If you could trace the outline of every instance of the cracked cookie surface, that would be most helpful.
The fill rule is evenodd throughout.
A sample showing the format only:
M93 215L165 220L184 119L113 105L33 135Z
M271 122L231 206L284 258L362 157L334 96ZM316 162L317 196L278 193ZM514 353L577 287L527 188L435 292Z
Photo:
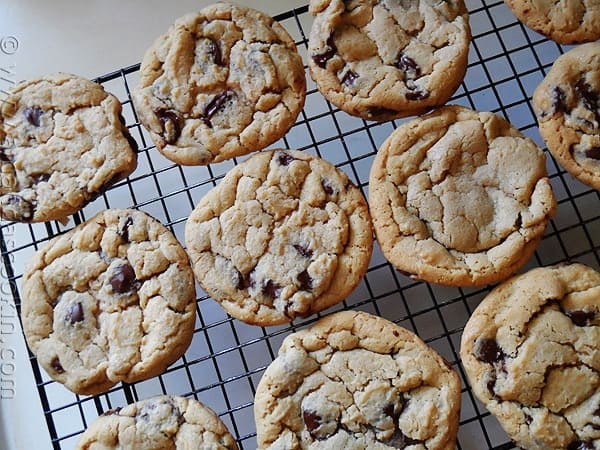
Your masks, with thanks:
M304 104L306 85L303 63L292 38L281 25L265 14L249 8L223 3L219 3L178 19L166 33L157 39L144 57L141 68L141 81L132 96L141 121L149 131L159 150L168 158L180 164L195 165L217 162L264 148L283 136L295 121Z
M520 447L532 450L565 449L600 449L600 323L600 274L581 263L533 269L525 274L513 277L493 290L475 310L464 329L461 345L461 359L475 394L498 419L504 428Z
M349 1L337 0L310 0L310 10L315 18L310 34L308 63L311 75L323 95L336 106L350 114L371 120L386 120L418 114L445 103L455 91L465 75L470 38L467 10L462 0L410 0L406 1L390 0Z
M238 449L235 441L220 418L209 408L197 400L174 396L158 396L108 411L96 419L83 434L77 444L76 450L90 450L97 449L174 450L183 449L213 450Z
M600 20L600 3L596 0L504 0L519 20L532 29L561 44L571 44L594 41L600 37L600 28L597 24Z
M202 198L188 219L185 231L187 250L191 258L193 268L200 285L234 317L250 324L269 325L289 322L298 316L307 316L342 301L357 285L367 269L372 249L372 229L367 204L359 189L355 187L344 173L328 162L303 152L278 150L258 153L229 171L219 185Z
M579 46L560 56L554 63L550 71L536 89L533 96L533 104L539 124L540 133L551 152L561 165L574 176L584 183L600 190L600 43L595 42Z
M371 168L369 202L376 236L386 258L397 268L425 281L448 285L471 286L496 282L511 275L528 260L543 235L546 224L555 209L556 203L546 174L545 155L535 144L504 120L492 113L480 112L457 106L448 106L399 126L382 145Z
M382 318L358 311L344 311L326 317L310 327L286 337L276 358L265 372L257 388L254 408L259 449L377 449L402 448L435 450L454 449L459 418L460 400L460 382L457 374L446 361L411 332Z
M101 194L113 184L126 177L135 169L137 145L124 125L119 101L97 84L75 75L57 74L23 82L14 87L3 101L0 110L0 215L1 219L25 222L37 222L53 220L63 221Z
M101 213L64 234L51 240L28 263L22 282L22 312L24 331L30 348L49 375L77 394L95 394L105 391L120 381L132 382L158 375L183 354L191 341L195 320L195 289L193 275L187 255L172 233L156 220L141 211L112 209Z

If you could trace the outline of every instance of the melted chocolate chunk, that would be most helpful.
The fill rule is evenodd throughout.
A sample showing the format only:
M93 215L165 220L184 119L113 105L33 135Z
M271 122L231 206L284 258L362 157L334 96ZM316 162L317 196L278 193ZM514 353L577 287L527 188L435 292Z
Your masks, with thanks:
M278 155L278 163L283 166L287 166L293 161L297 159L288 153L284 152L283 152Z
M375 118L383 116L396 115L399 113L395 110L390 109L382 107L369 107L367 110L367 114L370 116Z
M590 321L595 318L595 311L590 311L577 310L573 311L567 311L566 314L576 326L583 327L588 325Z
M334 193L334 189L333 188L326 180L322 180L321 183L322 186L326 194L331 195L335 194Z
M351 70L348 70L344 76L341 81L342 83L343 84L349 87L355 84L355 82L359 77L359 75L355 72Z
M586 109L593 111L596 111L598 107L598 93L594 91L592 87L582 78L577 81L575 85L575 90L578 96L581 98Z
M407 99L412 101L415 100L422 100L428 98L430 94L428 91L424 91L416 90L414 91L408 91L405 95Z
M320 425L321 417L317 413L310 411L303 411L303 419L307 429L310 435L315 439L314 431L317 430Z
M162 134L164 139L167 144L172 144L176 142L179 137L181 132L180 125L180 117L176 111L163 109L158 109L155 113L157 117L161 123L162 127Z
M53 368L56 373L61 374L65 372L64 368L62 366L58 357L54 357L50 363L51 367Z
M24 115L27 121L32 125L36 127L40 127L40 118L43 113L42 109L36 106L32 107L27 107L23 112Z
M401 52L398 57L396 64L396 66L405 73L405 77L410 79L414 79L420 77L422 72L419 65L411 58L405 54Z
M133 270L132 266L126 263L116 267L114 272L110 279L110 283L112 287L114 293L118 293L120 294L129 292L133 290L136 286L136 281L134 269Z
M122 409L122 407L118 407L116 408L107 410L101 415L104 416L119 415L119 413Z
M81 302L76 303L71 305L67 314L66 320L72 325L76 323L84 321L84 313L83 308Z
M599 408L595 410L593 414L597 417L600 417L600 407L597 407Z
M133 223L133 219L131 216L127 216L127 217L124 222L123 225L118 232L119 236L125 241L128 242L129 240L129 228Z
M4 197L3 204L2 218L10 220L24 220L26 221L32 218L34 213L34 205L20 196L15 194L9 194Z
M492 374L489 378L486 384L486 386L490 394L495 398L496 396L495 392L496 376Z
M312 285L313 281L312 277L308 274L307 270L304 270L298 274L297 279L300 285L300 289L306 291L312 289Z
M492 364L499 361L503 360L505 356L502 350L494 339L487 338L483 339L479 339L476 343L474 351L476 356L480 361Z
M240 272L236 270L237 274L236 288L239 290L243 290L245 289L252 288L255 286L255 282L252 276L252 272L249 273L247 277L243 277L245 276Z
M564 113L568 111L566 101L566 96L564 91L560 87L556 86L552 92L552 105L555 113Z
M313 252L309 249L303 246L298 244L294 244L293 247L303 256L307 258L311 258L313 254Z
M389 403L384 406L383 411L385 415L393 419L394 421L397 417L396 414L394 412L394 405L390 403Z
M597 160L600 160L600 147L593 147L585 151L585 153L586 157Z
M202 116L202 120L210 127L212 127L211 120L214 115L219 111L230 97L230 91L226 90L215 96L205 107Z
M208 52L212 59L213 59L214 63L220 66L222 65L222 56L220 48L217 42L211 39L210 38L209 43Z
M49 174L45 174L41 173L43 174L37 174L31 177L36 185L42 182L46 182L50 179L50 175Z
M421 443L421 441L415 440L406 436L398 427L396 429L391 437L386 443L389 446L399 449L403 449L410 445L415 445Z
M594 444L590 441L582 441L578 440L572 442L568 445L567 450L594 450L595 448Z
M262 289L263 294L268 297L273 299L277 298L280 294L282 289L278 284L271 280L267 280Z
M321 68L325 68L328 62L337 52L337 48L333 40L333 36L330 36L325 44L330 48L322 53L318 54L312 56L313 61Z
M6 150L8 150L8 148L0 146L0 161L12 163L13 161L13 159L6 154Z

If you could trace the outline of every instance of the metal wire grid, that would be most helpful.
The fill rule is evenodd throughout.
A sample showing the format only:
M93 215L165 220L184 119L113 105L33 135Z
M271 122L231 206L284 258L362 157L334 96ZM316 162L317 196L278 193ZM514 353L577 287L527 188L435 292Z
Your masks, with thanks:
M286 335L317 320L316 316L284 326L264 328L250 326L232 319L198 287L197 322L192 344L186 354L159 377L129 385L119 385L103 395L88 397L75 395L48 377L30 353L30 360L54 449L72 448L82 432L98 415L109 409L162 393L191 396L200 400L215 410L225 422L243 449L256 449L253 410L253 398L257 384L265 368L275 357L280 344ZM130 99L130 89L138 82L139 64L97 78L99 82L121 99L128 127L140 146L138 168L127 180L118 184L63 225L57 222L26 225L3 222L0 226L2 258L17 308L20 314L19 286L25 262L48 240L108 207L132 207L142 209L165 223L183 243L184 222L199 199L219 181L236 160L203 167L182 167L168 162L153 146L146 131L141 127ZM323 313L352 308L378 314L415 332L448 360L458 371L463 381L461 418L457 445L459 449L506 449L515 448L497 422L474 397L466 382L458 355L461 332L471 312L488 292L489 288L470 289L448 288L412 280L394 270L385 260L376 244L368 273L356 290L343 303ZM518 23L502 1L467 0L473 37L467 75L451 102L476 109L493 111L507 119L542 146L529 98L558 55L566 49L540 36ZM321 97L308 77L309 88L305 108L295 125L284 139L273 146L300 149L320 156L339 166L367 195L369 169L378 147L400 121L378 124L356 119L334 108ZM600 213L598 192L579 183L557 165L548 153L547 167L558 202L558 211L535 255L526 268L576 260L600 269ZM312 20L306 6L275 17L293 36L305 61L308 31Z

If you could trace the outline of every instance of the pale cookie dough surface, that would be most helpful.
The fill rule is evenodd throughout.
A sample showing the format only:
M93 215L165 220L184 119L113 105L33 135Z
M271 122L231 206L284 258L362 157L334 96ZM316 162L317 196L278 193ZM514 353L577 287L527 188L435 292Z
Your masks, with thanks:
M304 104L306 85L304 67L293 40L282 26L267 15L245 7L223 3L219 3L178 19L166 33L157 39L142 60L140 83L134 92L133 100L142 123L149 131L159 150L168 158L180 164L195 165L217 162L264 148L283 136L295 121Z
M519 447L531 450L567 449L572 450L600 449L600 291L600 274L583 264L570 264L535 269L510 279L493 290L474 311L464 330L461 346L461 359L475 394L497 418Z
M536 145L508 123L492 113L478 112L458 106L449 106L399 126L380 148L371 169L369 201L376 236L386 258L397 268L425 281L448 285L469 286L493 283L509 276L527 261L541 239L546 225L555 208L555 200L546 174L545 155Z
M367 1L311 0L310 9L315 18L310 34L309 47L309 70L321 93L336 106L350 114L371 120L386 120L418 114L445 103L461 83L466 71L470 37L467 10L462 0L439 1L435 0L371 0Z
M124 125L119 101L97 84L75 75L57 74L20 83L11 90L0 106L0 219L24 222L37 222L53 220L65 221L69 215L79 211L85 204L99 196L114 183L125 178L135 169L137 145Z
M132 403L124 407L108 411L94 421L81 437L77 445L76 450L227 450L237 450L236 442L224 424L214 412L197 400L174 396L160 396Z
M538 120L540 133L551 152L560 164L574 176L587 185L600 189L600 43L594 42L576 47L558 58L547 75L534 92L533 103Z
M367 270L372 250L372 229L367 204L359 189L355 187L343 172L323 159L301 152L278 150L258 153L229 171L223 180L200 201L188 219L185 232L187 249L199 284L234 317L251 324L268 325L289 322L298 316L307 316L340 302L353 290Z
M96 394L107 390L120 381L132 382L158 375L183 354L191 340L195 322L195 291L193 275L186 253L170 231L145 213L134 210L107 210L47 243L29 262L22 281L22 319L26 338L30 348L48 374L74 392L82 394Z
M506 4L510 7L519 20L532 29L561 44L571 44L594 41L600 37L600 28L598 24L600 20L600 3L596 0L505 0Z
M458 375L446 361L411 332L379 317L356 311L345 311L323 318L311 327L286 337L275 360L266 370L257 388L254 408L259 449L384 449L395 448L417 450L454 449L459 417L461 387Z

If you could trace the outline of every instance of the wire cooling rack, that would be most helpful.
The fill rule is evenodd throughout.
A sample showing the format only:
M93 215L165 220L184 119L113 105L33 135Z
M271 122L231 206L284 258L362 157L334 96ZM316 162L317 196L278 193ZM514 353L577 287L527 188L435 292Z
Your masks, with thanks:
M98 415L111 408L163 393L195 397L215 410L225 422L243 449L256 449L253 407L255 389L264 370L274 358L283 338L293 331L317 320L317 315L285 326L259 328L234 320L198 288L197 321L192 344L184 356L159 377L129 385L119 385L104 394L92 397L75 395L48 377L31 354L29 358L54 449L72 449L81 434ZM0 226L2 259L15 304L20 312L20 284L25 263L45 242L106 208L134 207L146 211L167 225L182 243L186 219L200 198L219 181L237 160L201 167L181 167L166 160L154 147L147 133L140 125L130 98L130 90L139 80L139 64L100 77L96 80L121 99L127 124L140 147L138 168L127 180L118 184L70 219L66 226L56 222L28 225L3 222ZM453 364L463 379L462 404L457 446L461 449L506 449L515 448L497 422L474 397L466 383L458 355L461 332L471 312L488 292L489 288L468 289L448 288L412 280L392 269L376 244L367 275L354 292L341 304L323 313L327 314L340 309L359 309L383 316L415 332ZM466 78L450 102L498 113L542 146L530 101L531 94L557 57L566 49L529 30L518 22L502 1L467 0L473 37ZM272 146L303 150L320 156L337 165L367 194L369 170L378 147L400 122L374 123L351 117L327 104L307 75L309 89L304 110L295 125L284 139ZM600 206L598 193L573 179L547 154L547 167L558 204L557 214L548 227L544 239L526 269L566 261L580 261L600 270ZM294 37L305 62L308 36L312 19L306 6L275 17Z

